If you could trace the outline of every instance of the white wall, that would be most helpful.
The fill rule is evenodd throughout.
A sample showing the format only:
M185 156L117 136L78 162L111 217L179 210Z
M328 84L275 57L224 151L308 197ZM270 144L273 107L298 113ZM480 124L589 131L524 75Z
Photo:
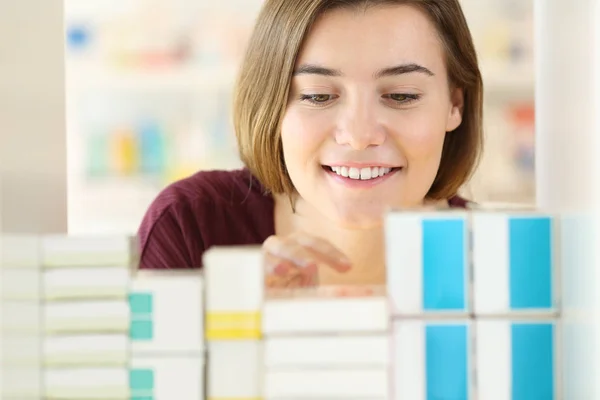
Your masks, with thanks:
M600 182L597 159L600 155L598 147L600 133L598 96L600 77L600 36L597 31L600 20L600 0L536 0L536 173L537 203L541 209L557 212L563 216L561 238L563 329L562 333L564 386L563 395L565 399L597 399L600 394L596 371L600 363L597 357L599 321L596 306L599 283L596 278L598 257L597 233L593 218L599 203L597 188Z
M65 117L63 0L1 0L0 5L0 209L0 229L5 232L64 232L67 228L66 152Z

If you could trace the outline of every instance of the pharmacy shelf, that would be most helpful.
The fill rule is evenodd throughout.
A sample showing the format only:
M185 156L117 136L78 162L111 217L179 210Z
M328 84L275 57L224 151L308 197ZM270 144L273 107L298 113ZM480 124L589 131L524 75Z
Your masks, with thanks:
M492 95L500 95L503 97L524 97L533 98L535 87L535 78L534 67L532 63L528 63L513 65L513 64L498 62L488 62L482 61L480 67L484 83L484 93Z
M83 183L75 179L69 181L69 232L73 234L90 234L94 233L109 234L135 233L148 207L156 197L160 190L159 184L155 180L138 178L113 178L98 180L92 183Z
M231 85L235 82L237 70L233 68L209 68L197 66L192 66L143 70L124 70L104 68L82 68L78 66L67 65L67 89L72 92L91 91L121 91L125 90L156 91L166 92L174 91L195 92L212 88L220 89Z

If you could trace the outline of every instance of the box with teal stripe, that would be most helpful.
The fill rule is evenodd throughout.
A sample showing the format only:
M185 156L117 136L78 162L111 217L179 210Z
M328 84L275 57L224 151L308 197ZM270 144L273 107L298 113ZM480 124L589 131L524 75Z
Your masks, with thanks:
M129 386L131 394L131 400L140 400L145 399L149 400L154 398L154 371L151 369L146 369L136 368L129 371Z
M423 314L438 315L466 315L472 311L469 286L470 282L469 269L469 220L467 212L432 212L393 212L388 215L386 221L386 253L388 294L390 298L393 316L418 316Z
M204 389L203 376L204 372L203 361L199 358L180 356L168 356L162 355L154 357L135 357L130 360L129 382L130 394L130 400L196 400L203 399Z
M479 316L519 314L537 316L550 316L558 313L559 293L557 284L558 268L556 253L560 242L556 240L558 229L558 218L539 212L523 212L473 211L472 216L472 248L474 313Z
M464 400L486 399L507 400L559 399L561 391L557 358L559 353L558 326L555 320L537 320L481 319L435 320L425 319L398 319L393 322L393 400L433 400L441 399Z
M189 272L170 271L170 274L154 273L138 273L131 282L129 295L131 351L135 354L154 354L159 353L195 355L200 356L204 353L204 334L203 287L201 275L196 272Z
M466 400L475 399L474 362L473 324L469 319L426 320L420 319L395 319L392 324L393 350L393 365L392 370L393 378L393 400L435 400L439 399Z
M531 319L527 320L498 318L483 318L475 320L475 355L477 391L479 399L518 400L545 399L550 400L563 398L560 364L560 338L559 329L560 325L556 319Z

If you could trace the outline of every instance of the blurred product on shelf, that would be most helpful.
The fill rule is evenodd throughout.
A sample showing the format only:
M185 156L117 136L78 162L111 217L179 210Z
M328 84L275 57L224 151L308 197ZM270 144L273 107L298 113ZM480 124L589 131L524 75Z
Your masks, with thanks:
M90 6L85 12L75 13L68 13L67 26L67 40L69 55L76 55L88 61L122 69L141 69L158 70L186 65L209 66L221 66L225 64L238 62L245 48L245 42L251 31L253 21L248 12L256 8L259 1L249 2L241 9L229 1L217 7L207 8L201 2L181 1L174 4L162 1L137 2L134 6L123 9L115 7L118 11ZM67 2L67 10L80 7Z
M128 175L134 173L137 169L138 159L136 149L137 151L137 143L134 142L136 138L134 136L136 133L129 129L125 128L115 130L112 144L113 146L111 153L113 157L113 164L115 168L115 173L123 175Z
M486 60L508 64L531 63L533 59L533 5L532 1L514 0L500 0L483 2L476 0L460 0L467 19L481 60Z
M92 99L82 100L80 117L81 125L86 127L82 158L85 163L85 179L89 181L101 178L145 177L156 178L158 183L157 189L168 183L197 171L206 165L228 167L232 166L232 159L236 157L233 132L229 119L229 93L220 93L216 92L209 101L197 101L190 97L173 98L161 95L126 96L113 100L110 94L106 96L97 95Z
M153 121L145 121L141 123L140 130L140 144L141 158L140 163L141 171L153 174L162 171L166 168L166 144L167 146L166 136L159 125Z
M532 177L535 165L535 126L535 112L533 104L516 104L509 109L510 120L513 126L514 142L513 159L516 166L521 175L527 178Z

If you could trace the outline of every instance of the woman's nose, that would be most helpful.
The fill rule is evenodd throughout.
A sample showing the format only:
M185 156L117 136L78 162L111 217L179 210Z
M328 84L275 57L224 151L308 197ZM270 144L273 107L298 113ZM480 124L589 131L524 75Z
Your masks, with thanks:
M355 150L363 150L369 147L382 145L385 140L386 135L383 127L379 122L373 105L366 104L364 100L352 106L348 106L341 114L336 133L336 140L338 144L351 146Z

